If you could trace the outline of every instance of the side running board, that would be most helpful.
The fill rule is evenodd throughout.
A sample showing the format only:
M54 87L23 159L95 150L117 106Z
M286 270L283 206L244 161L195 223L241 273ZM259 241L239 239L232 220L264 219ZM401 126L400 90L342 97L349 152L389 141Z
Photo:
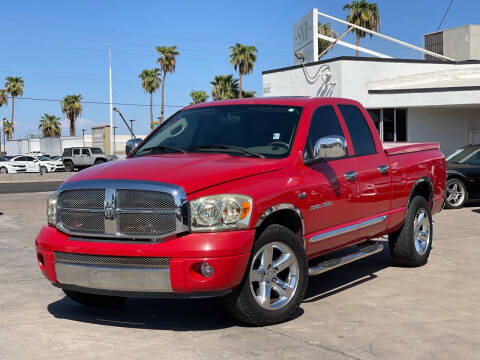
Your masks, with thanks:
M358 251L354 253L340 257L327 260L321 262L315 266L309 268L309 276L314 276L339 267L344 265L361 259L380 252L383 250L383 244L377 241L368 241L363 243L358 246Z

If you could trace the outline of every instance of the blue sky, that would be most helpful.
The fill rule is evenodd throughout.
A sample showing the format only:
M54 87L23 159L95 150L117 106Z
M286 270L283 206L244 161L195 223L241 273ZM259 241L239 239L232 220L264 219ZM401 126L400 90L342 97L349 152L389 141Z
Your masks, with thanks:
M165 103L174 106L187 105L190 100L188 95L192 89L202 89L210 92L210 82L214 75L234 73L233 69L228 62L229 46L237 42L254 45L259 49L255 71L244 79L244 88L262 94L261 71L292 65L292 41L293 24L313 8L343 19L347 13L341 10L346 1L331 0L309 1L249 1L135 1L114 0L94 1L48 1L26 0L21 2L5 1L1 5L0 20L3 29L0 44L0 89L6 76L22 76L25 82L24 97L60 99L69 94L81 94L86 101L108 102L108 42L112 43L114 101L122 103L148 104L148 95L142 91L138 75L142 70L156 67L156 45L177 45L180 53L175 74L167 75ZM406 1L378 0L382 22L382 32L422 47L422 34L435 31L450 0L428 0ZM38 120L43 113L51 113L63 118L58 102L19 100L15 104L16 138L38 133ZM442 28L447 28L479 22L480 2L476 0L455 0ZM84 104L77 128L77 134L84 127L89 135L91 125L109 122L108 105ZM365 38L360 44L392 56L406 58L419 58L420 54L382 40ZM127 119L136 119L135 132L140 134L148 132L149 114L148 106L118 106ZM326 57L355 54L350 50L338 47ZM0 108L0 119L10 115L10 105ZM117 133L128 133L116 117ZM154 104L160 104L160 91L154 95ZM179 108L167 106L166 115L171 114ZM160 106L155 106L153 115L160 116ZM336 31L343 32L346 27L334 25ZM354 42L354 37L347 37L345 41Z

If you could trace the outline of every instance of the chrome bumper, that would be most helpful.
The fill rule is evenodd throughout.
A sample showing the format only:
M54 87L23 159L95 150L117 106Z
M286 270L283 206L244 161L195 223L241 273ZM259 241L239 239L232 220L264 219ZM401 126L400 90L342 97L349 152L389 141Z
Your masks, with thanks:
M136 268L115 267L60 263L56 262L55 267L57 280L60 285L75 286L93 289L118 291L133 292L172 292L169 269L140 267Z

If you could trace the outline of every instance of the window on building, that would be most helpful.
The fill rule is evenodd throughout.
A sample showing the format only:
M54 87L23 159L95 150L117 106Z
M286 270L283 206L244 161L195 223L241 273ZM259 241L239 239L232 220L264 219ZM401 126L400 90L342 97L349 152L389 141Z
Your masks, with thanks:
M340 111L347 126L354 147L355 155L366 155L375 153L376 151L372 135L366 120L360 110L356 106L350 105L339 105Z
M385 109L369 109L368 111L374 122L382 141L394 141L398 142L407 141L407 109L383 108Z

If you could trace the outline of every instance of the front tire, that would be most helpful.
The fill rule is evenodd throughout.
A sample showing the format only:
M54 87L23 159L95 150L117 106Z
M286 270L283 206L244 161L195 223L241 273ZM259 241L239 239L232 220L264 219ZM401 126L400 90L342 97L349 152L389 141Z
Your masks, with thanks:
M42 166L43 167L40 167L39 171L41 175L43 175L47 173L48 171L46 167Z
M431 212L426 199L421 196L417 196L412 199L406 211L405 221L401 229L394 233L389 234L389 244L390 252L395 262L400 265L411 267L418 267L426 264L432 247L432 241L433 229Z
M96 160L94 164L94 165L98 165L107 162L104 160Z
M245 323L257 326L264 326L279 323L287 320L294 316L304 297L308 282L308 264L306 256L296 234L281 225L270 225L263 232L253 246L252 254L247 267L241 284L228 295L222 298L222 302L225 308L234 318Z
M71 162L66 162L64 163L65 171L69 172L73 172L74 170L74 164Z
M110 296L93 294L85 293L69 290L63 290L66 295L72 300L82 305L90 307L101 307L105 306L114 305L123 302L126 298L122 297Z
M445 207L449 209L457 209L462 208L464 204L468 198L468 193L465 184L460 180L456 178L452 178L447 181L445 195Z

